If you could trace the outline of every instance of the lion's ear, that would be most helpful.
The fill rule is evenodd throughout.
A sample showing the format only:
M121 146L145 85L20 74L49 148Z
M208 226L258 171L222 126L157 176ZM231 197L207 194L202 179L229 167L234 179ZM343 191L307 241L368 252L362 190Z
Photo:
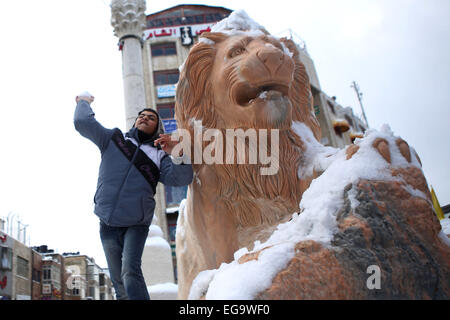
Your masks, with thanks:
M214 42L215 44L223 41L228 37L226 34L219 32L205 32L201 34L200 39L203 38L207 39Z
M287 48L293 55L294 60L295 59L299 59L299 52L298 47L294 41L285 37L279 39Z

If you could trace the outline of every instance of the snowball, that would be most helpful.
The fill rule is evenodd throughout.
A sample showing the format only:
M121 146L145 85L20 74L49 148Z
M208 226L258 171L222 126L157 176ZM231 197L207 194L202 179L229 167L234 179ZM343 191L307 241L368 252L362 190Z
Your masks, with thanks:
M85 91L81 93L77 96L80 97L92 97L94 96L87 91Z

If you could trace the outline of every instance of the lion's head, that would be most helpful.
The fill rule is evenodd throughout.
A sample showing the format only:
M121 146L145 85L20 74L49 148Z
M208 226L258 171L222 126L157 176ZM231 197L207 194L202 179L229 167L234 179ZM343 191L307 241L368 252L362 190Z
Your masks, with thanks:
M199 42L192 48L181 73L178 85L176 115L182 126L188 128L190 119L202 120L204 126L211 128L268 128L289 129L293 120L303 122L310 127L316 137L320 138L320 129L317 121L312 112L312 97L308 78L304 65L300 62L298 49L291 40L275 38L269 35L249 36L244 33L232 36L221 33L203 33L202 37L212 42Z
M320 128L312 110L312 96L308 77L304 66L299 59L299 52L294 42L287 39L280 39L270 36L267 32L255 33L242 32L230 35L218 32L202 33L203 39L192 48L186 60L181 72L176 94L176 116L179 128L193 130L193 120L201 120L204 128L229 129L241 128L270 129L279 129L280 134L279 147L280 168L277 174L272 176L259 176L259 165L216 165L214 170L217 177L217 194L222 195L224 201L229 210L235 212L242 224L251 225L274 220L270 212L263 213L266 199L276 201L281 213L298 210L299 201L306 184L298 179L297 171L303 160L303 143L292 129L292 121L304 122L312 131L317 139L320 140ZM194 171L201 171L201 166L194 166Z

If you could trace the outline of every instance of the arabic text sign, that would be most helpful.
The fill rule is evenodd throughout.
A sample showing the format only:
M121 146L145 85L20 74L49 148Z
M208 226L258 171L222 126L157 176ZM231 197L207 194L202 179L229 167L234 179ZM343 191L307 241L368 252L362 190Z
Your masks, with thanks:
M180 27L168 27L164 28L156 28L144 30L144 34L143 39L146 40L150 38L155 38L171 36L172 37L180 37L181 35L180 31ZM192 32L192 36L197 36L204 32L211 31L212 26L216 23L208 23L210 24L187 25L184 27L191 27Z
M174 132L177 128L176 120L174 119L164 119L162 120L164 127L164 128L165 133L169 133L167 134Z
M176 84L168 84L170 85L165 85L157 86L157 97L159 98L163 98L174 97L176 92Z

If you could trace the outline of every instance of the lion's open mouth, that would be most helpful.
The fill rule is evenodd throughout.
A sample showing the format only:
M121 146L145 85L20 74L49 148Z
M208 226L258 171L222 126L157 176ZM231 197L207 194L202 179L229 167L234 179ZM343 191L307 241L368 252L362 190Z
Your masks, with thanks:
M258 86L250 86L247 82L239 85L235 92L235 99L237 103L241 106L248 106L256 100L274 100L288 95L289 89L287 85L271 83L266 84Z

